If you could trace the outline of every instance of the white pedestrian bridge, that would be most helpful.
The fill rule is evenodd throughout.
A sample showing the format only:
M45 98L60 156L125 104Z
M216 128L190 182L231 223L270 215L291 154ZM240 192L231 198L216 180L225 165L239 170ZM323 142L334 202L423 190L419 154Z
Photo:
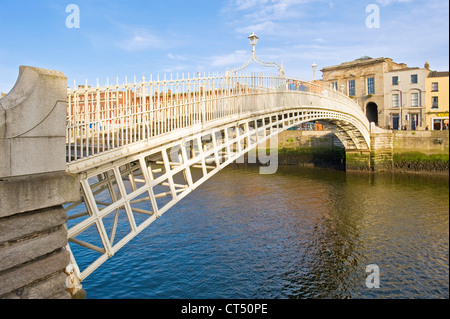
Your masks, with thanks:
M261 173L271 174L276 163L276 135L282 131L306 122L318 121L334 132L347 150L368 150L370 146L370 124L362 110L353 100L318 81L306 82L280 75L227 72L223 74L183 75L136 81L99 86L79 85L67 90L67 125L66 136L67 172L80 175L80 200L64 206L69 216L67 224L73 281L81 281L159 217L211 176L253 149L272 149L272 154L259 159L267 165L260 168Z

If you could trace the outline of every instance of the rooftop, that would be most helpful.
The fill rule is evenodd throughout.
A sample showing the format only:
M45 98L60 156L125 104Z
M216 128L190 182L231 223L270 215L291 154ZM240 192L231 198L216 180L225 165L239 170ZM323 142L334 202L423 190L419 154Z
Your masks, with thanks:
M372 58L368 56L363 56L359 58L354 60L354 61L365 60L371 60Z
M369 64L382 63L387 61L391 61L392 63L392 59L390 58L381 57L377 58L372 58L368 56L363 56L361 57L356 59L352 61L346 62L340 63L342 64L332 66L324 67L321 71L325 70L329 70L352 67L358 65L364 65ZM406 68L406 64L402 63L394 63L401 66Z
M428 77L448 77L449 75L449 71L433 71L429 73Z
M421 70L426 70L425 68L413 67L406 67L408 68L400 69L392 70L385 73L403 72L404 71Z

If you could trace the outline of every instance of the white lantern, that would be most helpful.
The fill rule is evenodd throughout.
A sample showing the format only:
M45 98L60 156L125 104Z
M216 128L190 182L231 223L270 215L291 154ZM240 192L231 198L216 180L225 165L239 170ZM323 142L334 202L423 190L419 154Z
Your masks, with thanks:
M258 39L258 38L253 32L248 38L252 47L256 46Z

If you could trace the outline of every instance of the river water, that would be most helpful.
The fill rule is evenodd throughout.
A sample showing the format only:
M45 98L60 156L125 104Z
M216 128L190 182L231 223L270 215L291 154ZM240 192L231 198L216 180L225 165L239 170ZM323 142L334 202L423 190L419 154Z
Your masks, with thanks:
M449 176L440 176L351 173L326 169L291 166L280 166L276 174L261 176L257 167L225 168L182 200L82 282L88 299L105 298L173 299L256 298L449 298ZM367 288L376 273L365 270L367 265L375 265L379 270L379 288Z

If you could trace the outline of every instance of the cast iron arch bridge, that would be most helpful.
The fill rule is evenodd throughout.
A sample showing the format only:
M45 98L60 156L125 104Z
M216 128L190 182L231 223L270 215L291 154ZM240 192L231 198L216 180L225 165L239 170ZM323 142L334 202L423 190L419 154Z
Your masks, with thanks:
M282 131L305 122L320 121L335 133L347 150L368 150L370 146L370 123L358 105L350 98L316 81L306 82L279 75L227 72L223 74L184 75L129 82L94 86L83 85L67 90L67 172L80 175L80 200L65 206L68 216L67 228L69 244L67 248L71 253L71 263L68 268L68 286L75 290L80 287L80 282L159 217L206 180L226 166L257 147L261 147ZM272 173L269 165L261 168L261 173ZM276 161L276 157L269 156L267 161Z

